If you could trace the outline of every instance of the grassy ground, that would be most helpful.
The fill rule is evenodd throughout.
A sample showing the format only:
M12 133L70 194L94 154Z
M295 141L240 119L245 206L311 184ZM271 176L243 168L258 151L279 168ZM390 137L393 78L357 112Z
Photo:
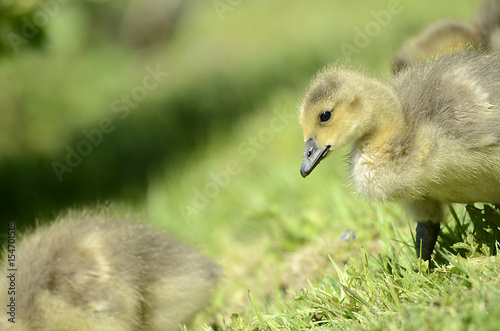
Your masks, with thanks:
M212 2L193 0L173 37L165 44L143 53L104 42L91 46L85 33L93 24L78 15L80 8L70 6L57 17L47 32L50 41L44 51L29 50L3 59L0 98L6 106L0 122L0 177L3 187L1 199L8 218L32 219L34 214L46 217L71 205L87 205L108 199L117 209L146 214L151 223L187 241L221 264L227 271L211 305L196 321L192 329L240 330L255 329L285 329L456 330L497 330L500 298L498 257L491 256L498 233L498 210L493 208L455 206L440 241L441 255L436 258L437 267L431 272L415 260L412 235L414 226L396 205L374 205L351 193L347 180L346 150L335 152L305 180L299 174L304 144L296 116L296 105L308 81L321 66L346 57L383 79L388 78L391 56L403 39L440 18L471 20L480 1L433 2L397 1L399 10L361 45L358 33L377 21L375 16L395 1L319 1L312 4L299 1L218 1L227 5L224 12ZM64 161L67 146L75 147L82 139L82 130L95 129L104 118L110 118L117 128L59 184L50 165L55 160ZM148 66L159 66L170 74L124 121L109 109L112 102L142 82ZM355 46L357 51L346 54L341 45ZM74 31L60 28L68 25L79 17Z

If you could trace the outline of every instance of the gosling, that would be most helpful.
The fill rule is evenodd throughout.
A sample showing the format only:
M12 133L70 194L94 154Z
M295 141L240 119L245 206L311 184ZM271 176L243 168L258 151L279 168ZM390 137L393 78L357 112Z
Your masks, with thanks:
M393 78L390 84L385 84L362 73L353 71L348 68L331 66L319 72L310 85L300 105L299 117L306 145L300 174L305 178L330 151L334 151L348 144L353 144L350 154L351 180L356 191L375 201L401 201L412 218L417 221L416 236L417 257L430 261L443 219L443 203L500 202L500 54L480 54L472 52L465 52L441 57L426 64L408 69Z
M392 71L394 75L407 67L422 64L429 60L441 56L466 50L473 47L481 48L485 45L484 40L482 35L476 27L464 22L450 20L446 20L435 23L429 26L416 36L409 39L396 51L392 61Z
M466 50L495 51L500 50L500 0L486 0L479 9L475 17L471 23L453 20L447 20L439 21L431 25L415 36L406 40L394 55L392 63L392 71L394 74L410 66L419 65L437 57Z
M164 234L150 229L143 225L99 217L75 219L61 219L50 225L38 228L15 244L15 292L7 293L12 280L5 277L9 267L4 263L0 280L0 301L3 307L0 322L0 330L48 330L90 330L94 331L157 330L178 330L180 325L188 324L194 316L208 301L221 273L219 266L189 248ZM6 307L15 298L15 316L5 314Z
M487 45L490 50L495 51L500 51L500 0L486 0L480 8L477 13L474 23L476 25L483 35L485 45Z

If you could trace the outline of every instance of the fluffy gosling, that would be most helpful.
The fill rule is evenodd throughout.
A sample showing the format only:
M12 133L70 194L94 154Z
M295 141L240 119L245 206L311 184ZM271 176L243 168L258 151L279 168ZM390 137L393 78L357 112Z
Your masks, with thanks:
M484 40L484 44L487 45L490 50L496 51L500 51L500 0L486 0L480 8L477 13L474 23L482 33Z
M477 28L467 23L453 20L447 20L438 22L429 26L416 36L409 39L396 51L392 61L392 71L394 74L410 66L422 64L429 60L445 55L465 50L473 46L480 47L484 44L484 40Z
M0 279L0 301L3 307L0 322L0 330L41 330L45 331L64 330L115 331L136 330L178 330L180 325L188 324L194 316L208 301L221 273L220 268L191 249L164 234L138 224L98 217L75 219L61 219L47 226L40 227L22 237L15 245L16 262L15 295L7 295L11 280L5 277L6 270L5 257L1 268L3 275ZM11 296L15 297L15 324L7 320L12 317L4 313Z
M403 44L396 52L393 58L392 65L392 70L394 74L409 66L422 64L431 59L434 59L440 56L467 50L483 50L493 51L500 50L500 0L486 0L479 9L472 23L464 22L453 20L443 20L431 25L415 36L406 40Z
M332 66L320 71L311 83L300 105L299 116L306 145L301 168L302 177L306 177L330 151L334 151L347 144L353 144L350 156L351 180L357 192L376 201L401 201L417 224L416 244L417 256L425 260L430 260L443 218L443 204L449 202L464 203L483 202L500 203L500 55L466 52L441 57L425 64L405 70L386 84L364 74L341 67Z

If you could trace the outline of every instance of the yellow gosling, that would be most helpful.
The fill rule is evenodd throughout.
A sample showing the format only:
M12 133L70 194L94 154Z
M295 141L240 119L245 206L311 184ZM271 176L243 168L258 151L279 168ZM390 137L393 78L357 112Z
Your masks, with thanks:
M306 177L330 151L334 151L348 144L352 144L352 150L350 154L351 180L355 190L364 196L377 201L400 201L417 222L417 255L425 260L430 260L439 231L439 225L443 218L443 204L449 202L464 203L483 202L500 203L500 55L466 52L441 57L425 64L403 71L386 84L366 75L341 66L332 66L320 71L311 83L300 105L299 118L306 144L301 171L302 176Z
M485 44L481 34L474 26L464 22L449 20L437 22L425 29L416 36L409 39L398 49L393 58L392 65L392 72L396 73L410 66L422 64L443 55L454 53L476 47L479 48Z
M419 65L441 56L467 50L496 51L500 50L500 0L486 0L479 9L472 23L453 20L445 20L434 23L415 36L408 39L402 45L396 52L393 58L392 65L392 70L394 74L410 66Z
M188 324L199 310L207 303L221 273L220 268L188 247L165 235L142 225L97 216L76 218L68 217L34 230L15 244L15 293L7 293L12 281L4 275L0 278L0 300L3 306L0 330L40 331L69 330L109 331L140 330L178 330L180 325ZM6 306L13 296L15 300L15 324L7 319L13 317L5 314ZM3 274L7 269L5 256L1 268Z

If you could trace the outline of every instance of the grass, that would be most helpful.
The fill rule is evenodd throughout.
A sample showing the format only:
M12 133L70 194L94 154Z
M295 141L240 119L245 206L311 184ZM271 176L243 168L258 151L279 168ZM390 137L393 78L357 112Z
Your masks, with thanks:
M263 329L280 330L319 329L413 330L422 328L434 330L455 330L470 329L485 330L496 329L499 297L498 282L499 260L489 254L488 250L479 252L473 237L469 235L468 242L456 245L467 249L466 257L449 255L449 264L437 267L432 272L420 266L421 273L415 272L415 264L412 256L397 253L387 256L381 255L376 258L362 249L360 260L340 266L332 260L333 272L310 284L299 292L286 304L282 304L280 314L267 315L254 308L254 316L247 320L239 316L232 319L235 323L234 329ZM258 304L249 297L251 303L254 307Z
M147 216L151 224L182 238L221 264L226 272L212 303L196 320L192 329L238 330L366 329L373 330L497 330L500 303L499 260L495 255L500 211L494 206L454 206L440 237L433 270L416 260L413 245L414 229L397 205L374 205L353 194L348 184L347 149L334 152L305 180L299 174L304 144L296 117L296 105L307 82L319 67L344 57L339 45L342 41L353 43L357 30L373 20L372 12L387 8L387 2L343 2L321 1L313 4L297 1L243 1L221 20L210 2L194 1L170 42L147 52L141 53L102 41L91 47L85 41L93 24L79 15L79 9L68 6L45 31L50 44L42 51L27 49L17 56L3 57L0 98L5 109L0 129L0 178L4 219L33 221L34 215L49 216L71 205L90 205L105 200L126 215L128 209ZM388 77L391 56L402 40L427 24L442 18L471 19L479 2L458 1L452 8L446 3L400 1L404 8L368 45L349 57L383 79ZM111 116L110 103L142 81L146 65L160 65L171 74L124 122L112 117L118 128L61 184L56 181L49 163L64 158L66 145L75 146L81 139L81 131L93 129L105 117ZM82 31L61 29L76 16Z

